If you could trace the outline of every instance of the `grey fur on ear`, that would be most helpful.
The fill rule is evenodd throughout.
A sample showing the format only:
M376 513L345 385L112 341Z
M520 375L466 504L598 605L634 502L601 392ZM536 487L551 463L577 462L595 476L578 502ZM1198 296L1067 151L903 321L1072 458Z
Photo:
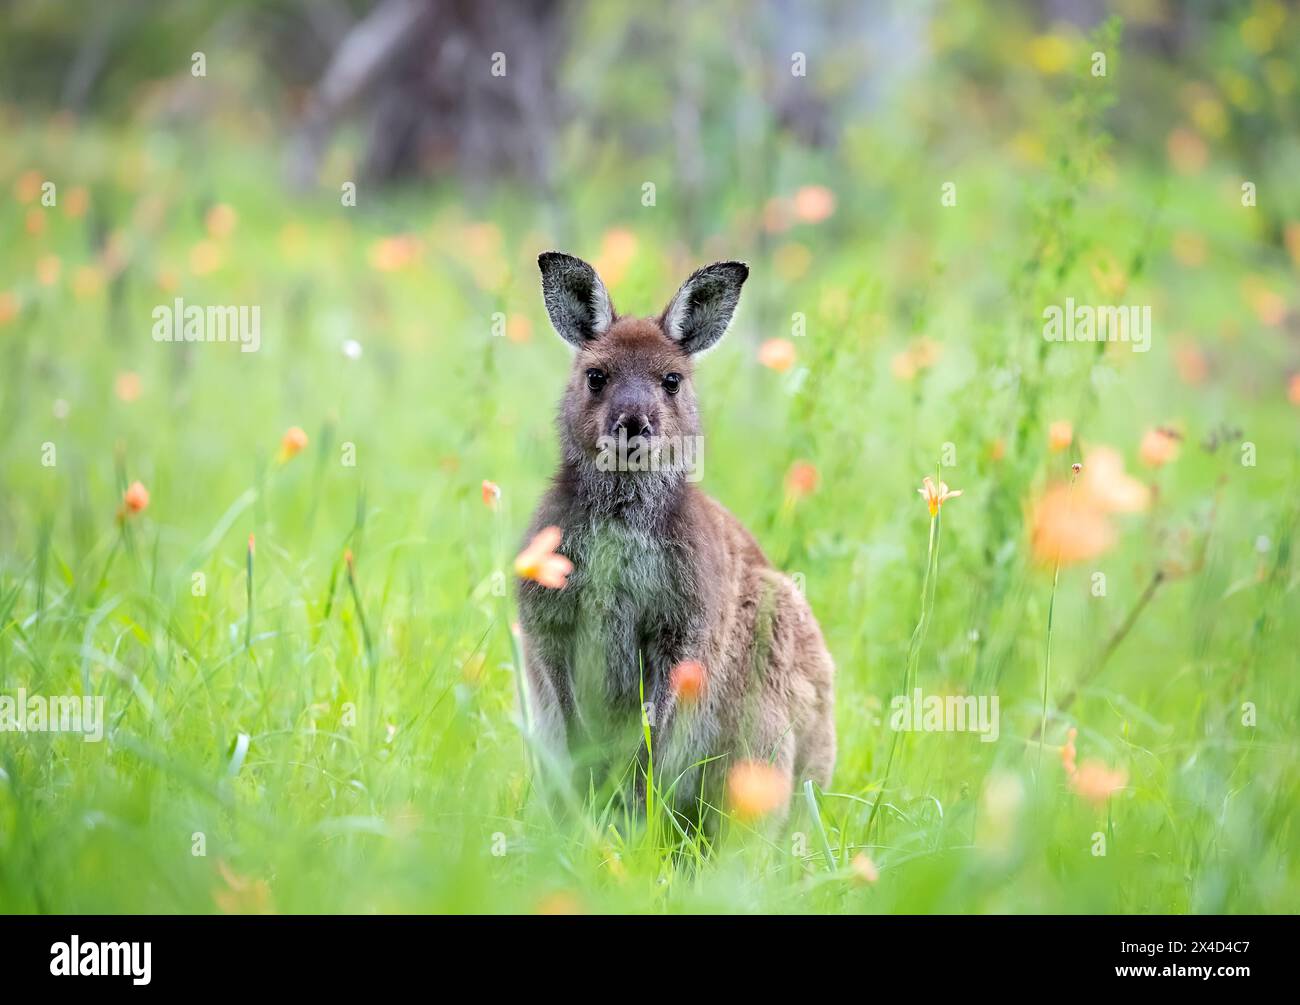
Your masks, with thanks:
M613 322L614 313L607 290L592 266L578 258L560 252L550 251L539 254L538 263L541 272L544 303L553 326L559 335L574 346L579 346L604 334Z
M739 300L741 288L749 273L748 266L743 262L723 261L698 269L688 277L665 310L661 323L668 337L678 342L687 353L694 354L709 348L721 338L729 325Z

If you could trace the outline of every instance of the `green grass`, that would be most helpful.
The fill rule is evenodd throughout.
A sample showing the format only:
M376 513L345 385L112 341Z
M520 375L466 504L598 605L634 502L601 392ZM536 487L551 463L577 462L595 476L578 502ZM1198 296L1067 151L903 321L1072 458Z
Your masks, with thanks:
M1295 411L1285 392L1295 347L1251 305L1260 286L1288 299L1294 325L1296 265L1238 198L1230 164L1178 175L1161 158L1115 151L1100 128L1101 104L1086 98L1036 134L1048 156L1035 163L996 143L940 169L905 135L882 161L877 134L852 134L833 165L783 159L774 191L825 180L838 197L832 218L773 236L754 227L764 196L737 190L718 208L708 251L683 251L671 210L643 210L635 184L605 165L556 230L522 195L503 190L471 209L453 187L362 194L360 209L340 207L333 178L316 198L291 200L273 179L279 167L255 136L216 132L213 143L147 129L12 122L0 163L0 283L21 306L0 331L0 693L104 694L110 726L102 744L58 734L0 734L0 911L315 911L1286 912L1299 909L1300 628L1293 549L1300 494ZM704 485L753 531L776 566L801 575L836 662L839 754L830 792L796 792L794 834L736 824L716 846L684 837L660 809L639 824L599 799L554 815L539 796L519 718L511 558L557 456L551 427L568 360L541 309L535 254L554 244L593 260L615 226L636 237L629 268L607 278L621 310L657 313L690 267L717 257L747 257L753 270L735 327L698 369L707 439ZM1114 445L1155 494L1149 511L1119 519L1120 539L1097 561L1062 568L1054 603L1045 749L1038 746L1053 573L1030 562L1025 509L1049 479L1064 479L1081 443ZM911 662L925 692L1000 695L1000 741L955 732L902 735L882 794L895 734L881 724ZM1152 351L1044 343L1040 311L1065 299L1154 305ZM149 312L175 295L194 303L262 305L262 350L154 343ZM1080 757L1126 771L1128 786L1099 808L1070 791L1058 752L1073 725ZM943 460L942 477L965 495L944 504L927 627L919 628L930 526L916 487ZM216 271L196 275L189 262L214 201L238 213ZM29 168L58 181L61 201L34 237L13 184ZM1185 432L1180 457L1156 472L1136 460L1143 429L1170 421ZM807 316L795 371L780 375L757 364L759 342L788 335L795 311ZM892 375L891 360L922 335L942 348L936 364L909 382ZM416 237L414 261L392 273L373 268L375 241L397 232ZM98 287L77 270L97 262L106 232L119 235L122 270ZM782 481L796 459L817 465L818 490L791 502ZM1183 265L1170 253L1175 234L1191 231L1213 249L1204 266ZM118 523L121 493L138 478L152 494L145 512ZM1209 362L1203 384L1180 380L1177 355L1195 347ZM296 424L311 438L302 455L278 463L279 437ZM528 341L493 337L494 311L527 321ZM1072 421L1077 445L1049 453L1047 424ZM71 219L63 207L74 184L89 188L90 214ZM877 883L860 882L847 862L863 852L880 868ZM121 401L113 382L125 370L140 375L139 399ZM36 281L37 261L54 253L63 267L53 286ZM483 478L503 489L497 512L479 498ZM940 206L939 184L959 180L959 206ZM1226 424L1237 432L1210 450L1202 442ZM1116 300L1106 274L1117 268L1129 281Z

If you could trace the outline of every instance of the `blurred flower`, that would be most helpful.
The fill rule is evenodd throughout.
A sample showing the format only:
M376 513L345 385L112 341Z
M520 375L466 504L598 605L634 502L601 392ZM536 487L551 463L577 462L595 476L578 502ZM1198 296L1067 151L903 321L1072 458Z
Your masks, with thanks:
M790 795L790 782L783 773L768 763L754 760L743 760L736 763L729 772L727 782L728 802L734 816L743 822L751 823L784 806Z
M292 426L283 435L278 456L279 463L283 463L293 458L308 445L308 436L302 428L297 426Z
M812 255L807 246L798 242L788 242L779 246L775 251L773 257L773 269L780 278L788 282L798 280L806 274L811 265Z
M180 277L176 270L165 266L159 268L156 274L155 279L157 285L162 292L173 292L179 287Z
M84 216L89 204L89 195L85 187L75 186L68 191L64 199L64 211L69 218L78 219Z
M1288 397L1291 403L1300 407L1300 373L1296 373L1290 379L1288 385ZM0 293L0 323L3 323L4 319L3 299L4 295Z
M1028 48L1031 63L1038 72L1045 75L1056 75L1061 73L1068 67L1071 57L1071 45L1065 38L1056 34L1046 34L1033 37Z
M573 566L569 559L555 551L562 539L562 530L556 526L548 526L538 533L515 559L515 572L522 578L532 580L547 588L561 589L567 584L567 577L573 572Z
M205 227L210 237L219 240L229 237L236 227L238 218L235 210L227 204L218 203L210 207L205 216Z
M963 494L963 490L950 490L944 481L939 482L937 488L931 476L924 476L923 481L923 487L917 490L926 500L931 518L935 518L938 514L943 503L949 499L958 497Z
M1053 452L1059 452L1068 448L1073 440L1073 426L1068 420L1056 420L1049 425L1048 436L1049 449Z
M40 172L33 169L26 170L16 179L13 190L16 199L21 203L28 203L36 199L40 192L43 178Z
M701 698L705 685L705 669L699 662L689 660L679 663L670 673L670 689L680 703L693 706Z
M1072 727L1068 730L1066 742L1061 748L1060 753L1063 767L1068 777L1073 777L1077 769L1076 763L1077 753L1075 742L1077 735L1077 728Z
M123 497L122 510L119 515L124 516L135 515L146 509L149 503L149 493L139 480L131 483L124 493Z
M1110 252L1102 252L1092 264L1090 270L1094 282L1100 293L1113 303L1124 296L1128 285L1128 275Z
M1204 168L1208 160L1208 149L1203 139L1195 132L1185 127L1177 127L1169 134L1166 143L1168 157L1171 164L1177 172L1187 175L1197 174Z
M940 357L942 350L940 345L933 340L923 336L915 340L908 348L893 356L891 363L891 371L897 379L908 381L913 379L919 374L932 367Z
M368 257L369 263L374 270L385 272L398 271L412 264L417 258L421 249L420 241L412 235L398 235L379 239L370 246Z
M566 891L557 891L544 896L536 905L536 914L548 916L577 915L584 913L581 904L574 893Z
M1167 427L1156 427L1147 430L1144 434L1139 447L1139 457L1143 463L1150 467L1157 468L1163 466L1176 458L1179 450L1181 435L1174 430Z
M1172 244L1172 252L1176 260L1182 265L1189 268L1198 267L1205 263L1208 253L1208 246L1204 237L1198 233L1191 231L1178 231L1173 235Z
M356 360L360 359L363 353L363 349L359 341L352 339L346 339L341 346L343 354L348 358L352 360Z
M38 282L45 286L52 286L56 284L61 274L61 260L57 255L51 254L41 255L36 264L36 273Z
M40 236L45 232L47 223L44 210L37 208L33 208L28 211L25 220L25 228L27 233L33 236Z
M11 291L0 291L0 325L8 324L16 318L19 312L20 305L17 296Z
M495 510L498 506L501 496L501 488L495 483L488 480L483 480L481 488L483 502L490 509Z
M189 257L189 266L192 273L199 276L210 274L221 267L224 257L220 247L211 240L201 240L190 248Z
M1284 323L1288 311L1285 298L1268 287L1259 277L1249 276L1242 283L1243 295L1260 322L1271 327L1278 327Z
M114 381L114 391L117 398L125 403L131 403L139 399L142 389L141 377L137 373L130 371L124 371L117 374Z
M217 865L225 886L214 890L213 899L219 910L226 914L250 914L263 915L275 913L272 906L269 886L265 879L253 879L237 875L223 860L218 860Z
M1180 345L1175 347L1173 352L1175 367L1181 380L1192 387L1199 386L1205 382L1209 374L1209 366L1204 353L1197 347L1193 345Z
M1104 512L1089 506L1082 493L1073 493L1069 485L1057 484L1048 488L1033 504L1029 518L1031 554L1037 563L1050 568L1057 563L1070 564L1094 558L1108 550L1114 542L1115 533Z
M764 341L759 348L758 359L761 364L778 372L785 372L791 369L796 361L797 354L793 342L784 338L772 338Z
M827 187L820 185L809 185L798 188L793 199L793 207L796 218L802 222L813 224L823 222L834 213L836 204L834 193Z
M864 853L860 852L850 861L850 869L852 877L859 882L869 884L875 884L879 878L879 871L873 860Z
M763 227L769 233L781 233L789 229L792 223L793 207L789 200L781 197L772 197L765 203L763 211Z
M976 824L976 844L983 850L997 854L1005 854L1011 850L1025 796L1024 784L1019 776L1007 771L994 771L988 778L981 792Z
M801 460L793 463L787 473L785 480L785 487L788 496L793 499L797 499L809 496L817 489L820 478L817 468L810 462Z
M1082 763L1070 777L1070 787L1079 796L1097 807L1104 806L1111 796L1125 787L1128 780L1126 771L1119 769L1111 770L1102 762L1095 760L1089 760Z
M1002 460L1005 456L1005 442L1000 436L990 442L988 448L988 455L990 460L996 462Z
M98 295L103 289L105 282L104 273L98 266L87 265L78 268L73 274L72 285L74 296L78 299L87 299Z
M1146 509L1149 504L1149 490L1145 485L1124 473L1122 456L1110 447L1095 447L1084 457L1084 474L1080 485L1089 508L1098 509L1104 512L1138 512Z
M505 333L508 340L516 344L524 344L530 341L532 336L532 324L527 316L519 314L510 314L507 319Z
M627 228L611 228L605 232L597 257L592 264L607 286L614 286L621 282L625 276L628 268L634 259L638 244L635 233Z
M70 413L70 405L66 399L60 398L54 401L52 407L52 413L55 418L61 421L66 419Z
M1284 232L1285 243L1295 268L1300 269L1300 221L1288 223L1285 227Z

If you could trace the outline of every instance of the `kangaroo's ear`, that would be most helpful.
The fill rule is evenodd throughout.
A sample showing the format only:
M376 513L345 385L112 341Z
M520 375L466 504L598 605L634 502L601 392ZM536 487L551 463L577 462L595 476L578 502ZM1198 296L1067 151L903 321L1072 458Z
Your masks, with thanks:
M726 261L712 264L696 271L689 276L666 309L661 322L667 336L678 342L687 353L694 354L710 348L723 336L731 320L739 300L741 288L749 273L748 266L743 262Z
M614 314L608 292L592 266L576 257L553 251L539 254L538 262L541 273L544 303L551 321L558 334L577 348L604 334L613 322Z

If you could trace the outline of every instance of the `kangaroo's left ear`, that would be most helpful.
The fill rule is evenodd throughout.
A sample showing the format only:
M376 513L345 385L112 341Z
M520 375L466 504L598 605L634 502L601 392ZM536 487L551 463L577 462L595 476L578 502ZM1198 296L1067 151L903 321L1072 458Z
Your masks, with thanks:
M749 273L748 266L743 262L727 261L712 264L696 271L689 276L667 307L661 320L662 326L668 337L679 343L687 353L694 354L709 348L723 336L738 304L741 288Z

